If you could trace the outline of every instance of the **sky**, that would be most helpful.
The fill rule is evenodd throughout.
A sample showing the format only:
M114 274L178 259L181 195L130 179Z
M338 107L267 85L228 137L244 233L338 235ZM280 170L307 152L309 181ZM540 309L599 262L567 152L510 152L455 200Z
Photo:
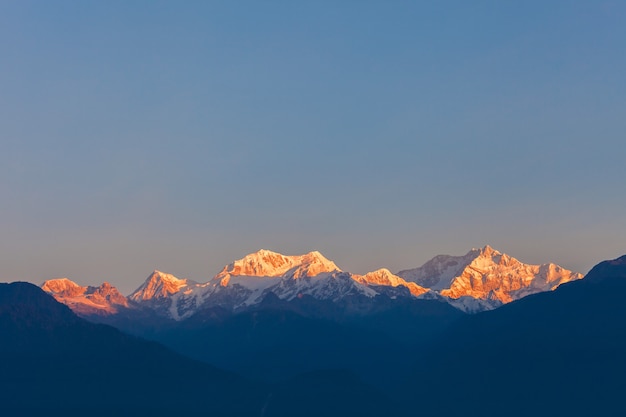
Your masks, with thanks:
M0 1L0 280L39 282L64 276L84 285L97 285L106 280L129 294L155 269L204 283L235 259L262 248L295 255L318 249L344 270L359 274L382 267L395 271L416 267L438 254L460 255L488 244L527 263L554 263L585 273L597 262L626 254L626 2L622 1L422 1L184 1Z

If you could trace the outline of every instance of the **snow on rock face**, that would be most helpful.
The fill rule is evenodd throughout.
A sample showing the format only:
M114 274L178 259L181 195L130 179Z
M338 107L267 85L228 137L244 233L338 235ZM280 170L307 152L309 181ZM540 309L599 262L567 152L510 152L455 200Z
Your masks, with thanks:
M582 274L572 272L554 264L536 265L525 264L488 246L481 249L473 249L463 256L453 256L441 255L437 256L419 268L398 272L399 276L435 291L444 296L457 301L450 303L467 312L478 311L481 304L487 310L534 293L553 290L561 284L583 278ZM465 297L470 297L479 302L460 300Z
M337 301L348 296L359 295L363 295L371 298L377 295L377 292L366 286L354 281L349 273L338 272L332 273L323 273L313 277L309 277L298 279L287 277L283 279L276 285L268 289L281 299L291 300L302 295L309 295L317 299Z
M454 278L460 274L463 270L479 253L476 249L473 249L464 256L437 255L422 266L414 269L400 271L397 275L409 282L414 282L426 288L437 291L448 288Z
M86 292L87 296L91 297L92 301L99 301L103 303L107 302L111 304L115 304L120 305L127 307L128 305L127 299L113 286L107 282L105 282L98 287L89 286Z
M83 287L72 281L67 278L59 278L55 279L46 280L41 287L44 291L53 295L57 295L61 296L70 297L80 296L84 294L87 288L88 287Z
M331 261L326 258L320 253L316 251L301 255L289 256L263 249L255 253L250 254L226 266L214 279L221 279L233 276L266 277L282 277L289 276L294 278L311 277L326 272L340 271L340 269Z
M66 278L46 280L41 287L46 292L50 294L58 301L67 305L75 312L82 315L103 315L116 314L121 307L128 308L128 301L115 287L106 282L98 287L88 286L81 286Z
M472 313L496 308L501 305L534 293L552 290L563 283L582 278L581 274L572 272L553 264L527 265L486 245L483 249L473 249L463 256L438 255L418 268L402 271L395 275L385 268L362 275L357 275L342 271L332 262L316 251L302 255L288 256L266 250L250 254L226 266L209 282L202 284L155 270L136 291L126 298L107 282L98 287L83 287L65 278L46 281L41 288L80 314L115 314L121 308L147 308L162 317L181 321L204 307L219 306L234 310L245 308L259 303L271 292L281 299L290 300L305 294L318 299L337 301L349 296L363 296L372 298L383 293L390 297L412 297L444 301L465 312Z
M364 285L387 286L397 287L398 286L404 286L408 288L411 294L417 297L429 291L429 290L412 282L408 282L398 276L393 274L387 268L381 268L381 269L362 275L352 275L352 279Z
M319 252L315 251L302 255L288 256L266 250L260 250L228 265L210 281L213 289L206 298L208 303L216 303L222 305L229 304L231 308L239 308L259 303L269 291L282 299L290 300L303 295L310 295L316 298L337 300L346 296L360 294L370 297L377 295L374 291L352 280L350 274L344 273L331 261L326 258Z
M171 318L175 320L181 320L193 314L200 305L202 298L204 286L188 279L180 279L170 274L155 270L145 281L140 287L129 296L129 299L138 305L152 309L159 315Z
M132 300L138 302L144 300L148 300L161 298L165 298L180 291L180 290L188 285L187 280L185 279L180 279L170 274L155 270L138 289L133 292L129 297Z

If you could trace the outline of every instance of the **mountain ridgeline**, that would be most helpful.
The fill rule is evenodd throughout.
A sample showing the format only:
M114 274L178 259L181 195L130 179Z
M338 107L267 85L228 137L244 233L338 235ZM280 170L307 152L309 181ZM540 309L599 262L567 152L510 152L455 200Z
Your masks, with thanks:
M626 370L626 305L622 297L626 290L626 256L617 259L600 263L589 272L584 279L560 286L555 292L536 294L492 311L465 317L453 324L443 335L421 352L430 360L414 363L413 370L402 385L403 394L420 392L420 397L428 400L422 409L423 415L449 417L476 416L611 416L626 415L626 404L623 400Z
M0 402L6 415L120 415L345 416L428 416L451 417L480 416L626 416L626 406L622 399L626 369L626 308L621 298L626 289L626 256L598 264L584 277L552 264L528 266L487 246L457 257L439 255L419 268L393 274L385 269L364 275L346 273L317 252L290 257L263 250L232 263L204 284L155 271L130 297L123 297L112 286L82 287L68 280L48 280L41 289L26 283L0 284Z
M491 309L533 293L552 290L565 282L580 279L581 275L552 264L528 265L488 247L473 249L464 256L437 256L422 267L393 274L385 268L363 275L346 272L318 252L289 256L263 249L227 265L208 282L200 283L155 270L138 289L124 299L109 283L97 288L80 286L66 279L46 281L42 288L83 317L95 322L106 323L133 334L160 342L182 354L254 378L280 380L324 368L345 368L370 381L392 378L416 349L434 338L466 313Z
M481 249L473 249L463 256L439 255L420 267L395 274L384 268L362 275L342 271L337 265L316 251L296 256L287 256L266 250L250 254L226 266L208 282L200 283L155 270L138 289L125 298L111 284L105 283L100 287L82 287L66 278L47 280L41 288L82 316L98 315L103 316L127 313L131 310L151 310L152 314L177 321L187 319L203 309L218 307L234 312L241 312L260 305L270 294L288 302L308 295L317 300L338 302L350 299L374 300L379 296L386 296L392 299L432 299L445 302L462 311L471 313L492 309L534 293L553 290L561 284L582 278L581 274L567 270L555 264L533 265L525 264L488 246ZM364 308L366 303L360 303L358 308Z

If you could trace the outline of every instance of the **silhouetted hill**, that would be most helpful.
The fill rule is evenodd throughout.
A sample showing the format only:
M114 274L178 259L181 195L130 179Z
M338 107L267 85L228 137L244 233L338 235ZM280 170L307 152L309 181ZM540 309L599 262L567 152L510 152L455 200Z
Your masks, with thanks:
M602 283L608 281L617 281L617 279L626 280L626 255L613 260L609 260L602 262L594 267L585 277L585 282L588 284Z
M185 358L157 344L126 335L111 327L89 323L75 316L71 311L35 286L27 283L0 284L0 402L3 416L22 415L64 416L69 415L151 415L257 415L266 394L263 389L231 374Z
M179 416L262 416L266 417L323 415L330 416L355 416L398 415L389 399L351 373L339 370L317 371L296 376L288 381L277 384L251 383L235 375L183 357L158 344L127 335L109 326L91 323L77 317L66 306L59 303L36 286L26 283L0 284L0 415L5 416ZM275 329L265 334L280 339L279 330L305 323L287 311L283 316L267 315L237 318L243 321L243 329L248 328L248 317L258 321L260 328ZM278 363L275 356L252 358L261 362L256 366L269 367ZM291 347L310 353L310 347L294 342ZM314 347L333 344L332 338L316 341ZM321 325L315 319L311 326L304 325L303 332ZM268 352L268 346L259 346L260 352ZM311 334L321 335L314 329Z
M626 302L626 256L615 260L603 262L592 269L584 280L563 285L553 292L533 295L495 310L464 318L455 324L437 344L423 355L406 387L420 405L414 409L430 416L609 416L626 415L626 404L622 398L626 385Z

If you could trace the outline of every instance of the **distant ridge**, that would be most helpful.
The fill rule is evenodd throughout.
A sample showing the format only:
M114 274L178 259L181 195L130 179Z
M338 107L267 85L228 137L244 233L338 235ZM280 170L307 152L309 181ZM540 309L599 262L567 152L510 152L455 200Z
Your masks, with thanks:
M45 281L42 288L81 315L111 315L127 309L147 309L162 317L178 320L184 320L204 308L215 306L235 311L249 308L262 302L269 293L286 300L307 295L317 299L336 301L351 297L373 298L384 294L392 298L409 297L440 300L468 313L488 310L535 293L553 290L564 283L580 279L582 275L565 269L555 264L533 265L526 264L487 245L480 249L473 249L463 256L438 255L420 267L401 271L397 275L384 268L362 275L342 271L335 263L316 251L300 255L286 255L263 249L248 255L227 265L207 283L198 283L156 270L126 299L113 287L106 283L99 287L82 287L67 279Z

